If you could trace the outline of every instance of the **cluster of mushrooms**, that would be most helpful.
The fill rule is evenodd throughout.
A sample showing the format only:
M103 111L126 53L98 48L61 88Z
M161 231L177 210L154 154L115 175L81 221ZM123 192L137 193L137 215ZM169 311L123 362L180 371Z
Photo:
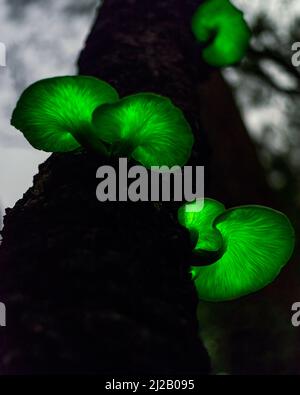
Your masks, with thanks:
M170 99L153 93L140 93L120 98L116 90L106 82L87 76L65 76L41 80L28 87L21 96L13 113L11 123L22 132L31 145L37 149L49 152L64 152L73 151L81 147L91 149L107 157L113 156L133 158L147 168L154 166L184 166L189 159L194 141L192 130L183 113ZM231 300L259 290L274 280L282 268L289 260L293 252L295 239L293 227L285 215L270 208L259 206L243 206L226 210L223 204L211 199L204 199L203 209L191 210L192 203L184 204L178 211L178 222L189 230L199 265L191 267L191 273L200 299L217 302ZM247 49L251 34L241 12L232 5L229 0L207 0L195 13L192 20L192 29L196 38L202 45L202 57L210 66L221 67L231 65L241 60Z

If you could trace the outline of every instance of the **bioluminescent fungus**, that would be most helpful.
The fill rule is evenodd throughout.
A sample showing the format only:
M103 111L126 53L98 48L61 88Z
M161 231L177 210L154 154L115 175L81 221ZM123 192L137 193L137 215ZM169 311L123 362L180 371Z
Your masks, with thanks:
M197 40L202 43L207 44L202 53L203 59L210 65L218 67L223 67L232 65L240 61L245 55L250 42L251 34L249 27L243 17L243 13L239 10L227 0L206 0L196 11L192 19L192 30Z
M214 221L217 216L225 211L224 205L213 200L205 199L203 207L201 211L192 211L186 209L192 204L182 206L178 212L178 219L180 224L188 229L194 244L194 252L197 256L196 260L198 260L199 264L210 264L211 262L215 262L220 255L223 249L223 239L220 233L213 225Z
M208 266L192 267L193 277L199 298L205 300L214 302L232 300L257 291L268 285L276 278L283 266L287 263L291 256L294 248L295 238L293 227L287 217L282 213L263 206L243 206L225 210L224 206L212 199L205 199L203 208L200 212L191 213L185 210L186 205L179 210L179 221L193 233L198 231L198 240L195 247L195 252L200 250L203 257L203 250L207 249L207 255L214 251L222 252L213 264Z
M22 94L12 115L11 124L22 132L31 145L36 148L44 151L53 152L65 152L74 150L83 145L101 151L105 149L103 143L95 138L94 134L90 133L92 114L95 109L101 104L114 102L118 100L118 95L115 89L105 82L93 77L85 76L62 76L41 80L28 87Z
M115 103L101 106L96 109L93 115L93 120L94 130L98 137L111 145L111 153L120 156L132 157L146 167L157 166L165 166L184 165L189 159L194 139L190 126L180 109L174 106L170 99L151 93L141 93L130 96L128 96Z

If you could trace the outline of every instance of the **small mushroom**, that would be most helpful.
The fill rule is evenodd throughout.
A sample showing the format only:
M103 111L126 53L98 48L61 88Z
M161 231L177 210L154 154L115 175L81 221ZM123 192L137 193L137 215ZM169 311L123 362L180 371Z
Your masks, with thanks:
M197 40L206 45L202 53L203 59L209 64L216 67L223 67L232 65L240 61L245 55L248 48L251 36L251 32L246 22L243 17L243 13L239 10L227 0L207 0L197 9L192 19L192 30Z
M112 154L120 156L132 157L146 167L157 166L172 166L176 165L183 166L189 159L194 140L191 128L180 109L174 106L170 99L153 93L141 93L128 96L115 103L103 105L94 110L93 117L94 133L102 140L111 145L110 149Z
M203 207L201 211L192 211L190 208L192 204L187 204L181 207L178 212L178 219L180 224L188 229L194 245L193 251L195 255L195 261L198 266L211 264L219 258L223 250L223 239L221 234L213 225L215 218L226 210L225 209L224 205L216 201L209 199L205 199Z
M74 150L83 145L101 152L105 152L105 147L101 141L96 139L94 135L90 133L92 113L101 104L114 102L118 100L118 95L114 88L105 82L93 77L83 76L62 76L41 80L33 84L26 89L21 96L12 115L11 124L22 132L31 145L38 149L49 152L65 152Z
M199 239L194 250L207 249L208 254L216 250L221 251L221 256L209 266L192 267L193 277L199 298L203 300L214 302L232 300L257 291L271 283L278 275L280 271L290 258L293 252L295 241L294 230L288 218L282 213L266 207L253 205L237 207L227 210L217 201L210 199L205 199L203 208L200 212L190 213L182 207L179 212L179 221L193 232L198 230ZM207 243L206 232L209 236ZM215 242L210 239L216 237ZM222 236L222 242L218 236Z

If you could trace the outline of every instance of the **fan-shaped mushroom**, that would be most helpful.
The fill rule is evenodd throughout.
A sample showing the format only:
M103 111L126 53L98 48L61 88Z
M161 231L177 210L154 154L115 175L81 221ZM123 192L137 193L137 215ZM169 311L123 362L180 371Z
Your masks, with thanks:
M121 156L132 157L147 167L156 166L165 166L184 165L189 159L194 139L191 129L181 110L173 105L170 99L153 93L140 93L134 95L128 96L115 103L103 105L96 109L93 116L94 133L102 140L110 144L112 153Z
M261 289L273 281L290 258L294 248L295 237L293 228L287 217L282 213L266 207L253 205L237 207L227 210L217 201L210 199L205 199L203 209L193 215L182 207L179 212L179 222L193 232L198 231L198 241L195 247L195 252L200 250L202 257L205 253L209 255L217 250L221 255L210 266L193 267L192 271L199 298L209 301L224 301L234 299Z
M223 249L223 239L221 234L213 225L216 217L225 211L224 205L216 201L209 199L205 199L202 209L195 211L191 210L192 204L187 204L181 207L178 212L178 217L179 223L188 229L190 233L192 241L194 242L194 252L196 255L195 261L198 261L199 265L206 265L216 261Z
M206 0L197 10L192 19L192 30L197 40L202 43L207 44L203 51L202 56L206 62L213 66L220 67L228 66L239 62L244 56L247 50L251 36L250 30L244 19L241 11L231 4L229 0Z
M104 151L105 149L103 144L100 140L96 139L94 134L90 133L92 113L101 104L114 102L118 100L118 95L114 88L105 82L93 77L83 76L62 76L41 80L28 87L22 94L12 115L11 124L21 131L32 146L38 149L50 152L65 152L77 149L81 145L85 145L98 151Z

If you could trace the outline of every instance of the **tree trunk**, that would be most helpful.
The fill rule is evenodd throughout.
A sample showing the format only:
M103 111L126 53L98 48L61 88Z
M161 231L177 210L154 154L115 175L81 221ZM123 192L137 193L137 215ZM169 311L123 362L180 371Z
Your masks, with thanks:
M77 153L54 155L41 166L33 186L6 216L0 255L1 269L1 285L0 294L7 307L7 326L1 337L1 355L0 370L5 373L48 372L153 373L208 373L210 369L208 356L198 335L196 314L197 300L189 272L190 244L187 232L178 225L176 218L177 205L172 204L136 203L98 203L95 193L97 184L96 169L104 163L103 158L86 152ZM169 96L184 110L195 126L197 106L195 84L197 77L194 42L189 29L189 19L193 7L180 1L134 1L106 0L100 11L79 62L80 73L100 77L115 86L121 95L148 90Z
M196 315L197 299L188 271L191 257L191 247L187 231L178 225L176 216L178 205L170 203L99 203L95 197L97 168L105 162L101 157L85 152L76 152L67 154L54 154L41 166L33 186L6 216L0 255L1 274L0 297L7 307L7 327L0 332L0 371L5 373L68 372L153 373L209 373L210 365L206 351L198 335ZM230 91L218 71L212 70L200 60L200 50L190 30L191 15L199 4L200 0L105 0L79 59L79 73L101 78L112 84L122 96L142 91L149 91L168 96L183 110L192 127L196 141L189 165L206 165L206 196L218 198L228 206L245 203L270 203L272 200L254 149L241 120Z

